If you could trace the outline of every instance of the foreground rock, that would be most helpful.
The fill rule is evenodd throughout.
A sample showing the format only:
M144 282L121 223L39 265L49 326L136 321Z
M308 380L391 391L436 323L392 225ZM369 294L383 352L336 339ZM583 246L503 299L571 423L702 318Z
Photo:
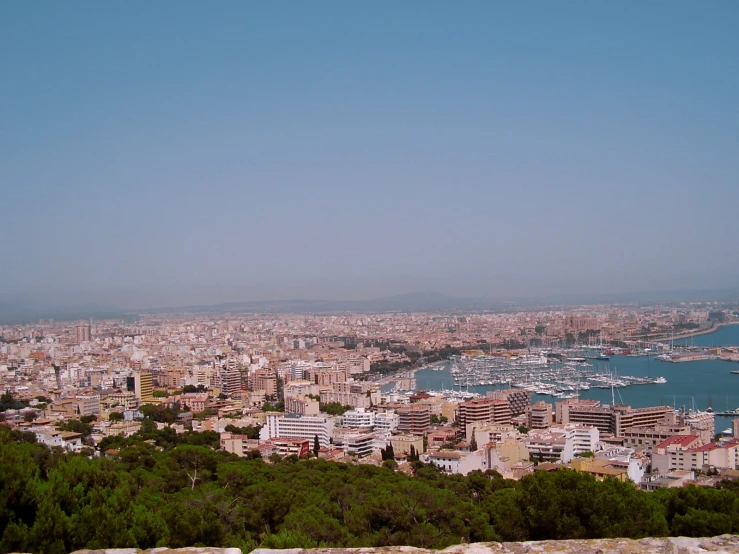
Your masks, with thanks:
M725 535L712 538L653 538L637 540L625 539L606 539L497 543L493 542L456 545L441 551L434 551L410 547L390 547L347 549L297 549L283 550L261 549L254 550L251 554L425 554L600 554L696 554L705 553L728 554L739 554L739 536Z
M739 554L739 536L726 535L712 538L652 538L636 540L624 539L604 539L503 543L479 543L456 545L441 551L436 551L411 547L345 548L289 549L256 549L249 554L438 554L628 554L700 554L705 553L728 554ZM96 550L79 550L72 554L244 554L237 548L190 547L177 549L159 548L144 551L133 548Z

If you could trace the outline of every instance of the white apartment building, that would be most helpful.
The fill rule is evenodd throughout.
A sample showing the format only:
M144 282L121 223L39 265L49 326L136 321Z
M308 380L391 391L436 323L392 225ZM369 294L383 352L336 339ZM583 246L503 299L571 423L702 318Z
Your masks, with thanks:
M266 418L266 423L260 432L260 439L265 440L277 438L297 438L313 440L318 435L320 447L328 447L334 431L334 418L329 416L302 416L297 414L267 413Z
M547 430L530 431L525 441L526 446L532 456L548 461L558 461L564 463L571 461L577 455L586 452L595 452L600 438L599 431L596 427L577 424L567 424L560 426L552 427Z
M363 408L357 408L357 409L345 412L342 418L342 425L345 427L351 428L374 429L375 424L376 413L368 411Z
M441 450L429 454L428 457L430 463L446 472L454 474L459 473L459 468L460 460L462 457L462 453L454 450Z
M84 447L81 435L77 433L65 431L59 431L50 427L40 427L33 430L38 442L50 447L60 447L66 450L73 451L78 451Z
M347 454L354 454L361 458L370 455L373 451L376 437L370 430L335 430L333 443L334 447L338 447L343 448Z
M388 411L382 412L375 413L374 420L374 431L382 431L387 433L391 433L396 431L399 425L399 415L393 411Z
M485 472L488 468L487 459L483 451L471 452L460 452L449 450L442 450L428 454L428 461L439 468L448 473L466 475L476 470Z
M635 456L634 450L630 448L618 447L613 446L605 449L596 453L596 459L601 460L606 460L614 467L623 467L627 472L628 478L634 483L638 485L641 483L646 471L646 464L645 459Z

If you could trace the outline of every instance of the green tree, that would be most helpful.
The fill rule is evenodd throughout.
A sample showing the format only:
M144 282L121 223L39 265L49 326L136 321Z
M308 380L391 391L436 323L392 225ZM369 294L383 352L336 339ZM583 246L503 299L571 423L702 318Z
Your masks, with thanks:
M396 461L392 459L385 459L382 464L383 467L389 469L393 470L397 469L398 465Z
M197 483L210 478L215 471L217 463L215 455L213 451L199 446L183 445L172 451L172 460L176 463L178 467L185 469L191 489L194 489Z
M354 409L348 405L342 405L336 402L330 402L328 403L319 403L319 410L324 413L331 415L339 416L344 414L345 412Z
M81 434L83 438L89 437L92 432L92 425L88 422L84 422L80 419L70 419L58 425L57 428L62 431L72 432Z
M414 445L411 445L410 450L408 457L408 461L413 462L417 461L419 460L419 456L415 449Z
M394 460L394 451L393 447L391 443L389 443L386 447L385 449L381 449L381 455L383 460Z
M260 432L262 426L253 426L239 427L229 424L223 429L227 432L234 433L232 434L246 435L248 439L255 440L259 438Z

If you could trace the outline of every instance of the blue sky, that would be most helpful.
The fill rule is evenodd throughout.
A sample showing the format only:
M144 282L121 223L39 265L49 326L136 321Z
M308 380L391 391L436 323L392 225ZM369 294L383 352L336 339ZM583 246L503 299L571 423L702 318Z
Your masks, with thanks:
M724 287L739 285L737 213L739 184L739 4L735 2L280 2L71 2L8 2L0 6L0 184L4 230L1 236L0 292L18 298L102 302L129 307L283 298L357 299L424 290L464 296L506 297Z

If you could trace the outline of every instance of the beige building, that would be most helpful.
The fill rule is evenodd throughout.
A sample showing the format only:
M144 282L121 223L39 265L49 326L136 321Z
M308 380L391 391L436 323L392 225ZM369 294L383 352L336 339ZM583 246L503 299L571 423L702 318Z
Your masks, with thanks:
M285 398L284 403L286 413L290 413L304 415L316 416L320 413L319 406L319 401L308 398L301 398L290 396Z
M511 416L510 403L506 399L484 398L480 398L460 403L458 409L458 422L462 428L466 428L467 424L473 422L485 422L506 424L511 422Z
M601 433L610 433L620 438L625 430L634 427L654 426L666 422L674 412L674 408L667 406L656 406L641 408L634 408L626 405L602 406L596 401L571 399L556 403L557 422L562 424L575 423L597 427Z
M228 432L222 432L220 435L220 449L244 458L250 451L258 449L259 444L259 440L253 439L248 439L246 435L235 434Z
M528 463L530 455L526 445L520 440L512 438L506 438L499 442L491 442L483 446L482 450L484 454L487 468L497 471L507 478L516 478L515 473L515 469L523 464Z
M309 394L317 397L320 393L319 385L307 380L301 379L299 380L294 380L286 384L284 390L285 397L302 397Z
M486 396L494 399L507 400L509 404L511 416L516 416L526 413L531 401L531 394L529 390L513 388L504 390L489 391Z
M480 447L485 444L491 442L498 442L508 438L518 438L520 434L517 428L508 424L500 424L481 422L471 422L466 425L465 432L465 440L471 442L474 433L475 440Z
M739 469L739 440L712 442L702 445L699 437L682 435L669 439L657 447L652 455L652 467L663 473L673 470L681 470L694 471L706 468L731 469Z
M323 403L336 403L354 408L370 408L372 402L370 397L362 393L341 392L331 391L322 391L320 394L320 401Z
M660 425L640 427L632 427L625 430L622 434L624 441L623 445L630 448L642 448L650 452L658 445L675 435L692 435L691 429L686 426Z
M416 453L420 454L424 452L424 442L422 436L406 435L398 435L390 437L390 440L394 453L396 457L402 457L410 454L411 446L413 446Z
M101 410L100 396L96 395L80 395L73 398L77 403L78 409L78 413L80 416L100 414Z
M553 422L553 417L551 405L548 402L540 401L527 407L527 427L530 429L544 429L550 427Z
M187 406L190 411L195 414L204 411L208 398L208 393L187 393L174 397L170 397L170 402L177 402L182 405Z
M262 389L267 397L273 397L277 395L277 375L273 371L261 369L255 371L249 378L249 388L254 391Z
M406 433L422 435L429 430L431 413L428 406L419 404L412 404L412 405L400 407L396 411L399 417L398 430Z

